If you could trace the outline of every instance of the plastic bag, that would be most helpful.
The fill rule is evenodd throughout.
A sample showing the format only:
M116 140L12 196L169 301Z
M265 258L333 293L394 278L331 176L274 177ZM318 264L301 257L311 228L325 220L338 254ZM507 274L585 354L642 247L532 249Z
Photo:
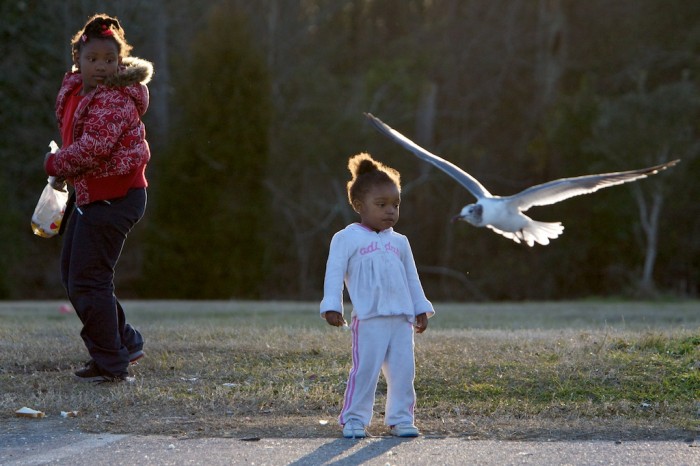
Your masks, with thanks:
M58 234L65 211L68 198L68 192L64 184L62 189L56 189L52 186L57 186L55 177L49 177L36 206L31 222L32 231L38 236L45 238L49 238ZM58 149L54 141L51 141L50 147L53 154Z

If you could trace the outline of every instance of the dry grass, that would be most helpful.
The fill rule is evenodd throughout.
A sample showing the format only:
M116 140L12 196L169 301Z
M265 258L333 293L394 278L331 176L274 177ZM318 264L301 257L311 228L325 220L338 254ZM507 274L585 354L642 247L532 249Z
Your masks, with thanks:
M59 315L57 303L0 303L0 407L6 421L23 405L57 416L61 411L78 410L82 415L74 421L85 431L198 436L339 436L337 417L350 364L349 333L327 326L317 315L315 303L189 302L126 302L128 317L147 337L147 358L133 369L135 383L97 386L75 383L71 373L88 358L78 335L81 324L74 315ZM427 333L416 337L418 410L417 423L426 434L506 439L547 438L661 439L684 438L700 430L700 316L698 303L577 303L479 304L442 304ZM385 385L380 381L374 422L369 432L381 436Z

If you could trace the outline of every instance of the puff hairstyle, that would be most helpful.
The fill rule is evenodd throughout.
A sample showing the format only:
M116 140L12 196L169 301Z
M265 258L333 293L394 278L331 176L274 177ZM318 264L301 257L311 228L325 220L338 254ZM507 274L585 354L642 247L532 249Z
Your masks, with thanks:
M367 153L360 153L350 158L348 164L348 168L353 178L347 183L348 199L352 206L355 200L362 200L373 186L386 183L393 184L401 191L400 174L398 171L379 162L373 159L371 155Z
M84 44L94 39L105 40L112 40L116 44L120 58L128 57L133 47L126 41L125 34L117 18L104 14L95 14L87 20L83 28L74 35L71 41L72 54L74 62L77 63L80 52ZM85 35L85 40L82 39Z

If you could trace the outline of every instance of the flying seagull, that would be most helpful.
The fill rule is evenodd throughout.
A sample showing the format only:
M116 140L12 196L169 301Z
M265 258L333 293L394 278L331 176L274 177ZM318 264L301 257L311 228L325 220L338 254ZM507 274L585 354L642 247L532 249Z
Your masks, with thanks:
M478 202L465 206L453 220L465 221L477 227L486 227L518 243L525 242L529 247L537 243L545 245L563 233L564 228L561 222L541 222L533 220L522 213L534 206L551 205L575 196L592 193L600 189L641 179L677 164L679 159L651 167L635 170L559 179L527 188L516 195L504 197L492 195L481 183L469 174L452 163L422 148L371 114L365 114L376 129L415 154L419 158L435 166L457 181L475 197Z

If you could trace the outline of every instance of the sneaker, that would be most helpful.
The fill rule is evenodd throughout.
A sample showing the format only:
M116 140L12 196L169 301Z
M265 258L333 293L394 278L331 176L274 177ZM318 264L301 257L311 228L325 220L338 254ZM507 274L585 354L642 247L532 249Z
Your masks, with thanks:
M391 427L391 435L398 437L419 437L420 433L416 426L411 423L402 423Z
M136 350L138 351L130 352L129 356L129 360L130 364L138 364L138 360L144 357L146 355L145 354L143 350Z
M343 428L343 434L344 438L364 438L367 436L364 425L363 426L362 422L356 419L351 419L347 422L346 422Z
M84 382L89 382L98 384L108 382L123 382L129 378L125 375L119 376L103 373L96 364L94 360L90 360L85 366L84 368L79 370L74 373L78 380Z

